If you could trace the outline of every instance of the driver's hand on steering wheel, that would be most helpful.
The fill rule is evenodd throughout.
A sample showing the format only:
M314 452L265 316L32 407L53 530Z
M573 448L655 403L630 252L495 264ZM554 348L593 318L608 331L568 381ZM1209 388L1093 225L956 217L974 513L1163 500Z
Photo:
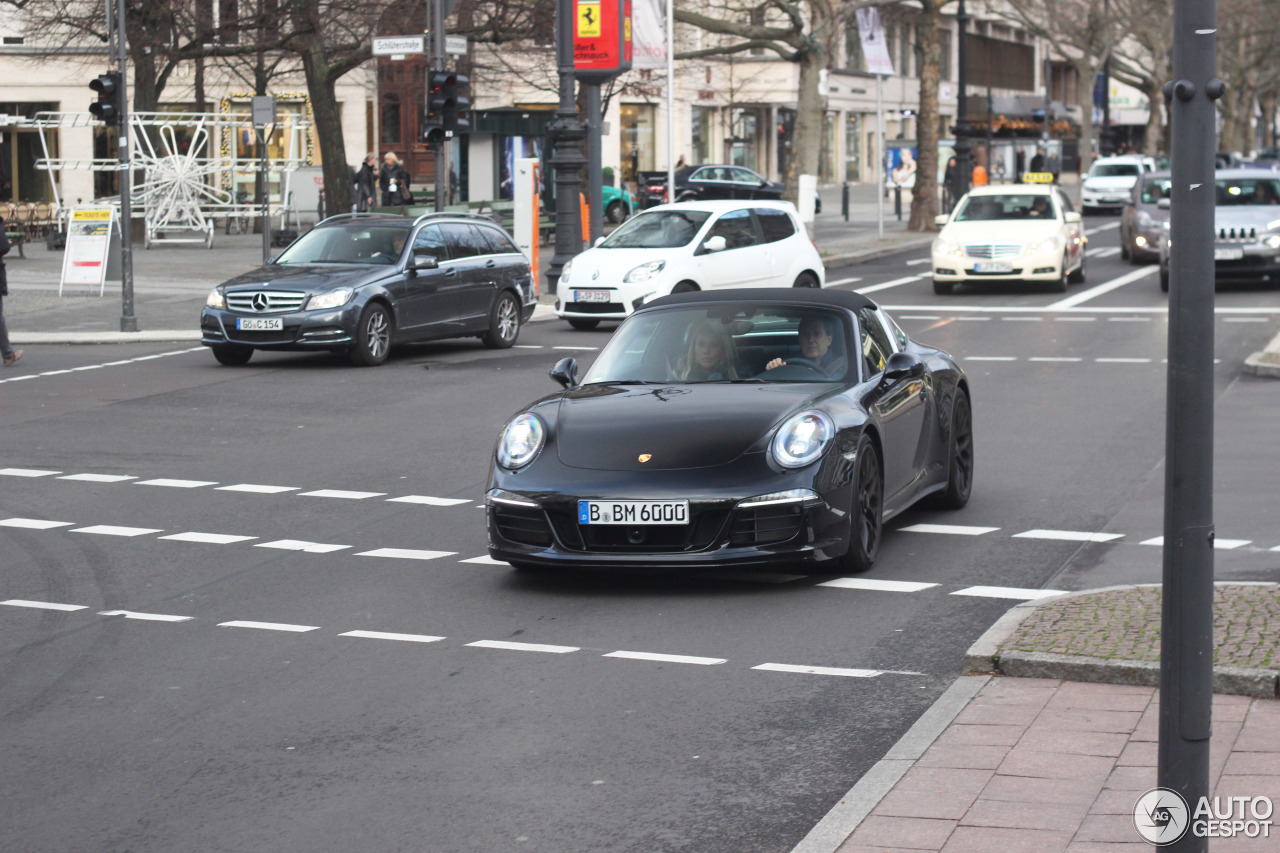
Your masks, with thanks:
M776 357L767 363L764 370L771 370L786 365L786 362L780 357Z

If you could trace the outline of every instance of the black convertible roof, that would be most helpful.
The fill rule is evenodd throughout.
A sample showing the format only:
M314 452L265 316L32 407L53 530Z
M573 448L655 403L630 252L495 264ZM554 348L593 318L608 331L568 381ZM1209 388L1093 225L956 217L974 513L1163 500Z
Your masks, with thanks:
M836 307L854 311L867 307L878 307L871 300L860 294L848 290L801 288L740 288L731 290L699 291L668 295L648 303L644 308L706 303L770 303Z

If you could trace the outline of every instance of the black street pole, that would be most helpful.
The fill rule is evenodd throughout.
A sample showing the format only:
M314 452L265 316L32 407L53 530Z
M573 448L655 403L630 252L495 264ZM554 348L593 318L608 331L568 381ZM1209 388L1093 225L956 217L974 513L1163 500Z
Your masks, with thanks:
M556 119L547 127L547 134L554 144L550 163L554 170L556 214L555 219L555 252L549 266L547 278L549 293L556 293L559 279L564 266L582 250L579 198L579 173L586 160L581 153L580 144L588 135L587 126L579 117L575 101L575 84L573 46L574 0L556 0L556 49L559 78L559 105L556 111Z
M970 135L972 129L968 122L967 99L967 87L966 37L969 18L966 12L965 0L959 0L956 18L958 34L958 96L956 116L956 124L954 125L956 166L954 174L953 200L958 201L969 190L972 172Z
M445 67L446 33L445 34L446 0L430 0L431 18L429 25L430 33L431 57L430 68L436 71L443 71ZM434 179L433 208L434 212L443 212L448 184L446 178L450 151L448 133L446 139L434 147L433 156L433 175ZM431 94L429 90L425 96L429 99Z
M1171 221L1162 622L1157 784L1182 796L1191 817L1202 797L1209 796L1209 760L1213 683L1213 520L1214 308L1215 102L1226 88L1216 77L1216 0L1174 0L1173 80L1164 87L1172 123L1172 194ZM1165 849L1182 853L1208 850L1208 841L1189 831Z
M134 304L131 204L131 180L129 138L130 134L127 75L127 46L125 0L115 0L117 15L116 33L117 65L120 74L119 111L120 128L118 140L119 150L122 302L122 313L120 326L121 332L137 332L138 327Z

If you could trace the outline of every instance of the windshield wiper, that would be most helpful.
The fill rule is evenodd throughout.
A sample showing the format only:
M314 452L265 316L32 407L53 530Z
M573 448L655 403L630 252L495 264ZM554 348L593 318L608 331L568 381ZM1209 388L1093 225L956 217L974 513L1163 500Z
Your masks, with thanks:
M661 385L670 384L669 382L663 381L637 380L602 380L599 384L627 386L640 385L638 386L651 385Z

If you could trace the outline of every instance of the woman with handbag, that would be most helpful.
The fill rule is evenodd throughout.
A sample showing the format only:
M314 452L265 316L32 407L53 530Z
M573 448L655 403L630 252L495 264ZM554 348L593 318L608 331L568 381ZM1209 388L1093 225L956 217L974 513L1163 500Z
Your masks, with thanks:
M382 191L383 207L399 206L407 204L413 199L409 189L409 175L399 159L394 152L387 152L384 156L384 161L380 174L379 185Z

